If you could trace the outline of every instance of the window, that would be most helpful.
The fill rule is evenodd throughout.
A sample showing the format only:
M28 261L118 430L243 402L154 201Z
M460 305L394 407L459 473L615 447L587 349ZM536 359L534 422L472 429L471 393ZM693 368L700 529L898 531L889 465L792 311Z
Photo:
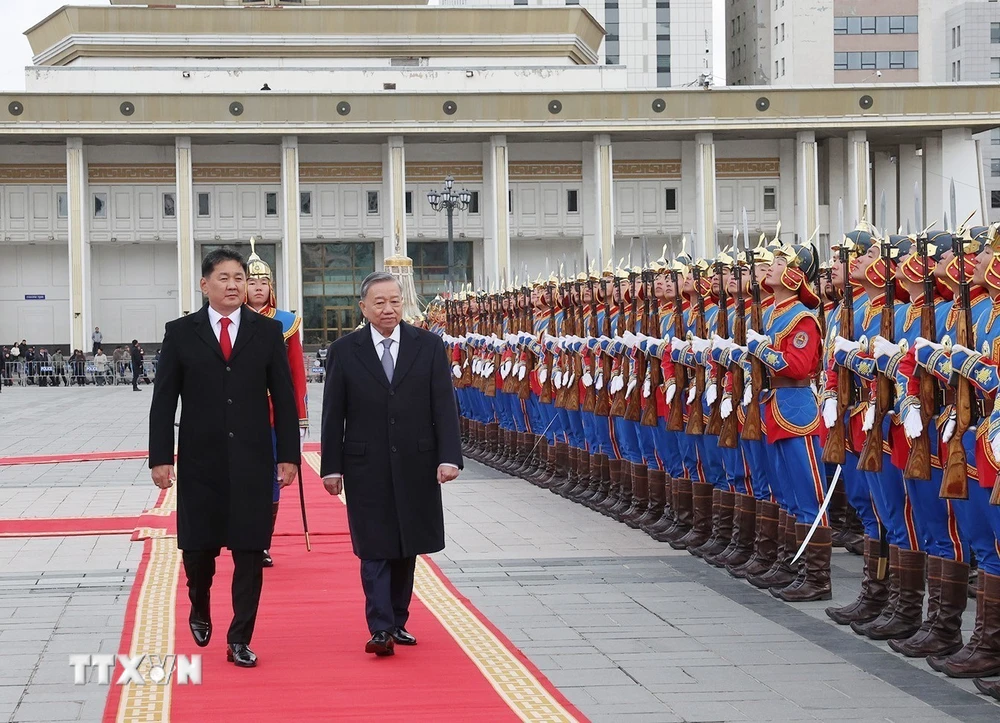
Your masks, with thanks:
M1000 146L1000 128L991 130L991 145Z
M848 31L847 28L847 17L834 17L834 35L846 35Z
M528 4L527 0L514 0L514 5L517 6L525 6Z
M210 194L206 192L200 192L197 199L198 205L198 217L206 217L210 216Z
M847 18L847 29L848 34L853 35L861 34L861 17L855 16Z
M569 189L567 192L567 213L579 213L578 197L579 191L576 189Z
M1000 79L1000 57L991 58L990 64L991 72L991 79Z
M901 69L905 67L905 53L902 51L891 51L889 54L889 69Z
M847 62L848 53L844 52L834 52L834 70L848 70L848 60Z
M104 193L93 193L94 207L94 218L107 218L107 195Z
M412 215L413 211L412 204L412 192L407 190L404 194L404 211L406 215Z
M174 218L176 215L176 202L174 193L168 193L163 193L162 202L163 211L162 212L164 218Z
M580 2L579 0L566 0L565 4L568 6L572 6L573 5L577 6L581 3Z
M847 16L834 18L834 35L883 34L917 34L918 16L912 16ZM960 37L960 31L956 35L953 30L953 46L961 44Z
M669 212L677 212L677 190L674 188L665 188L665 210Z
M471 197L468 209L468 213L473 214L480 214L479 205L480 197L478 191L472 191L470 194Z
M278 207L277 192L267 192L265 195L265 213L267 217L276 217L278 214Z
M991 177L995 178L1000 177L1000 159L991 159Z
M954 26L951 30L951 47L952 49L956 48L956 29Z
M300 216L312 216L312 210L311 206L312 200L312 193L309 191L300 192Z
M918 51L868 51L866 52L840 52L834 53L834 70L842 70L909 69L916 69L918 65ZM960 63L952 63L953 80L957 80L960 73Z
M513 190L509 188L508 193L508 214L513 213Z
M957 46L961 48L962 42L962 36L961 25L956 28L957 32Z
M781 22L781 40L784 41L785 39L785 24Z
M412 242L408 243L407 249L413 261L413 269L414 285L420 301L425 303L441 292L445 291L449 275L448 242ZM453 246L452 273L455 283L460 284L467 282L473 278L473 257L472 242L455 240Z
M369 190L367 193L367 211L368 215L377 215L379 212L379 192L374 190Z
M353 330L362 319L357 303L361 282L365 276L375 270L375 259L374 244L366 242L344 242L340 243L301 243L301 256L303 307L302 311L303 343L324 345ZM274 264L261 250L258 244L258 253L275 268Z
M779 64L778 60L773 61L775 65L774 76L775 78L779 77Z
M65 192L57 192L56 196L57 216L59 218L68 218L68 194Z
M904 33L909 34L916 34L918 31L918 16L903 16L904 26Z
M781 59L781 75L784 76L785 74L785 59L783 56Z
M778 30L778 26L774 26L774 45L777 45L779 41Z
M776 211L776 187L768 186L763 188L764 200L764 204L763 206L765 211Z
M990 30L990 42L993 44L1000 44L1000 21L995 23L991 23Z
M991 208L997 209L1000 208L1000 191L994 190L991 193Z
M875 34L886 34L890 33L891 19L889 16L877 16L875 19Z

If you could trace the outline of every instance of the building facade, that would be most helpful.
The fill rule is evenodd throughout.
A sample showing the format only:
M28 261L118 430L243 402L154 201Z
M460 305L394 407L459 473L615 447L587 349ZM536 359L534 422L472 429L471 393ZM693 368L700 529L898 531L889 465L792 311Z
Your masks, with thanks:
M950 177L957 178L959 207L983 213L975 134L1000 126L1000 96L977 85L801 88L631 89L626 68L606 66L599 57L606 31L584 8L346 6L334 0L314 0L311 7L232 7L228 0L189 0L193 7L148 7L118 0L110 7L64 7L26 32L35 54L25 92L0 95L0 340L88 347L89 330L100 325L107 341L158 341L165 321L200 308L200 260L214 248L260 238L260 253L276 269L279 304L303 315L306 344L318 345L355 326L359 281L395 253L414 260L418 290L427 297L443 290L449 278L482 285L582 267L584 255L603 266L682 248L706 256L729 244L746 208L750 236L780 231L784 241L813 239L824 253L838 230L837 207L842 199L846 224L853 224L880 189L889 189L886 227L916 223L908 195L920 187L922 219L941 219ZM449 273L447 218L427 202L448 175L471 195L469 207L454 216L454 269Z

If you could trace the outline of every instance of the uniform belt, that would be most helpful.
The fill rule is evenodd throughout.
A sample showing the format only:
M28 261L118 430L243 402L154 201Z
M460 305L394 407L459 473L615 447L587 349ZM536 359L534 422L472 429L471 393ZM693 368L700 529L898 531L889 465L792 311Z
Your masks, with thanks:
M793 379L775 376L770 378L769 385L771 389L784 388L802 388L809 387L811 383L809 379Z

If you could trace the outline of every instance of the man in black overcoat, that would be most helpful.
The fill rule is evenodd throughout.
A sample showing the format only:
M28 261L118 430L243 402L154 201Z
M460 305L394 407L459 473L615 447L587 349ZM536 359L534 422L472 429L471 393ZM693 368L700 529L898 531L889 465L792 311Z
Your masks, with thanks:
M222 248L209 254L203 262L201 287L209 303L195 313L167 323L150 411L149 462L155 484L164 489L172 485L174 454L174 421L178 398L182 401L177 450L177 506L178 546L182 551L191 605L189 622L196 644L206 646L211 636L210 593L216 558L223 546L231 549L234 562L232 597L234 616L228 632L227 659L241 667L256 666L256 657L250 647L262 585L262 552L271 545L272 486L276 461L280 485L286 486L294 480L301 460L297 411L281 325L245 307L247 267L239 253ZM275 460L268 397L273 404L277 454Z
M416 639L406 631L416 555L442 551L445 541L440 485L456 478L463 463L458 418L447 353L440 337L402 322L402 289L392 275L376 271L362 283L360 307L369 324L333 342L328 351L323 403L321 472L326 490L335 495L346 489L347 512L354 552L361 560L361 577L366 600L366 616L371 636L365 651L381 655L393 655L395 645L416 645Z

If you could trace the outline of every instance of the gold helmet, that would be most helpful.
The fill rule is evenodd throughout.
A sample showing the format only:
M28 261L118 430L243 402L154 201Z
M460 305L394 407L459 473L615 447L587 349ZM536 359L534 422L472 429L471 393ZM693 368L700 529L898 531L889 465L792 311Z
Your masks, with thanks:
M249 241L251 246L251 253L247 262L248 272L248 279L267 279L269 283L270 294L269 295L269 307L276 308L275 284L273 274L269 265L256 253L255 246L257 241L256 237L251 236ZM246 293L249 300L249 287Z

